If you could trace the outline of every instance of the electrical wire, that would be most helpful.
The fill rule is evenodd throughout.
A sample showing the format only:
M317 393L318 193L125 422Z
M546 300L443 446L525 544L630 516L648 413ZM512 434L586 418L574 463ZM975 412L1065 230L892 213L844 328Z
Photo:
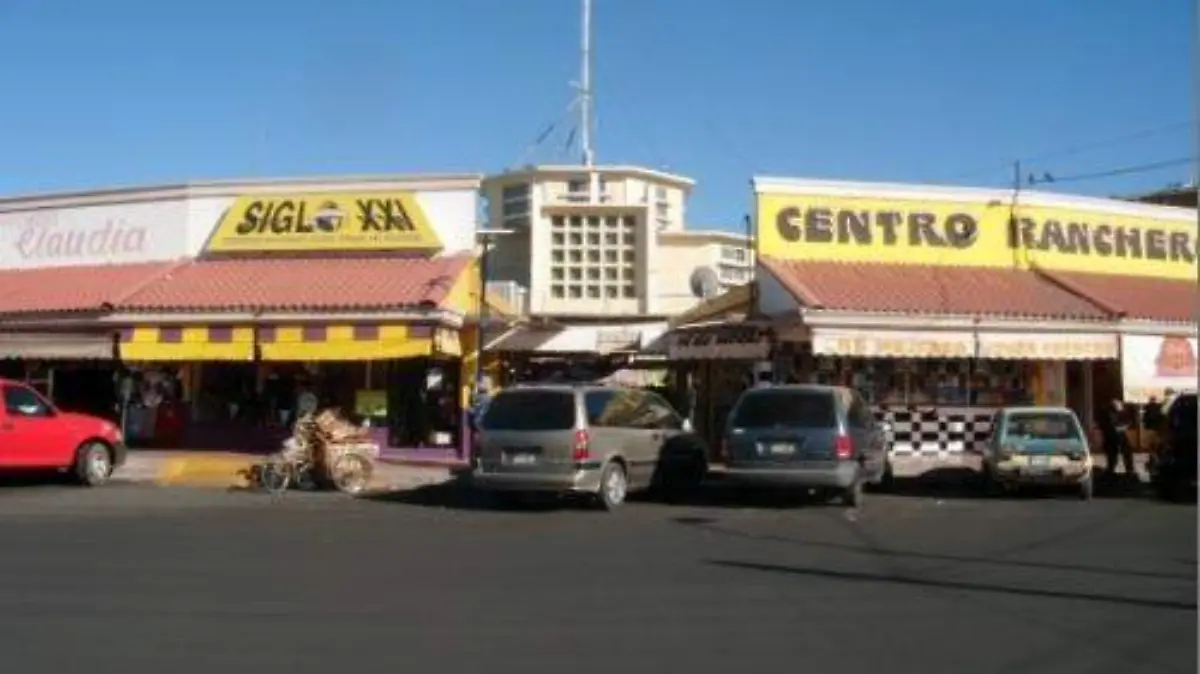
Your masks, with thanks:
M1189 156L1136 165L1126 166L1105 170L1061 176L1049 175L1047 179L1037 181L1043 184L1092 180L1150 172L1167 168L1191 164L1197 158Z
M1183 129L1191 128L1198 120L1179 121L1143 129L1126 134L1088 143L1065 146L1036 155L1014 160L1024 164L1073 156L1097 150L1113 147ZM1011 170L1014 162L1010 161L1005 163L963 172L942 180L953 181L1002 170Z

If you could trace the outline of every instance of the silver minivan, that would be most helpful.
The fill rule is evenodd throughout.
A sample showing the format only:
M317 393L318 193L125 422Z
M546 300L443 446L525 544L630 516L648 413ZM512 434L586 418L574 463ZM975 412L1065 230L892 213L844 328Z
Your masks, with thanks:
M612 510L622 503L630 491L648 488L657 482L680 483L699 482L707 470L707 451L690 426L662 396L646 391L597 385L569 384L523 385L501 391L490 401L477 426L476 459L471 475L472 484L482 489L506 492L544 492L588 494L604 509Z
M726 479L731 481L827 490L838 493L846 505L856 507L861 504L864 484L878 485L888 477L889 469L885 426L877 422L869 406L859 394L848 388L812 385L787 385L750 389L741 395L728 417L725 438Z

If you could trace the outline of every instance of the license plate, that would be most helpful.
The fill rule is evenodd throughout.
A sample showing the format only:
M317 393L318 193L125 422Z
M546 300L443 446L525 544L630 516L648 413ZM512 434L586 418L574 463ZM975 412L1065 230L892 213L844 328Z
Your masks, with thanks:
M795 445L790 443L775 443L770 445L769 450L772 455L790 455L795 453Z
M529 465L535 463L536 459L536 456L532 454L514 454L509 456L509 463L513 465Z
M1033 456L1029 458L1029 465L1033 468L1048 468L1050 465L1050 457L1046 456Z

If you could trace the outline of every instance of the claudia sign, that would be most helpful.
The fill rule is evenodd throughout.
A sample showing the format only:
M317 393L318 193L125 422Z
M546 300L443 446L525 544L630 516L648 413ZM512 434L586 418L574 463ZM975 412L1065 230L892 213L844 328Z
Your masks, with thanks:
M240 197L225 213L209 241L207 251L220 253L243 252L394 251L412 251L435 252L443 247L412 192L382 192L378 193L342 194L331 193L283 196L260 196Z
M1011 191L785 180L756 179L759 253L784 259L1030 268L1031 264L1054 270L1124 274L1193 280L1197 272L1197 217L1196 210L1037 193L1014 195Z
M39 209L28 211L0 213L0 268L34 268L38 267L124 263L174 259L184 256L186 251L186 209L181 201Z

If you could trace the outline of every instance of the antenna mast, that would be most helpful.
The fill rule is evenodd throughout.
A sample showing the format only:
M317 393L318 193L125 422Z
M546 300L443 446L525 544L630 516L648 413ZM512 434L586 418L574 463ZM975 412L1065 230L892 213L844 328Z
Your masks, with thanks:
M590 168L594 165L593 136L593 99L591 77L591 22L592 4L591 0L582 0L581 70L580 94L581 132L581 142L584 165Z

